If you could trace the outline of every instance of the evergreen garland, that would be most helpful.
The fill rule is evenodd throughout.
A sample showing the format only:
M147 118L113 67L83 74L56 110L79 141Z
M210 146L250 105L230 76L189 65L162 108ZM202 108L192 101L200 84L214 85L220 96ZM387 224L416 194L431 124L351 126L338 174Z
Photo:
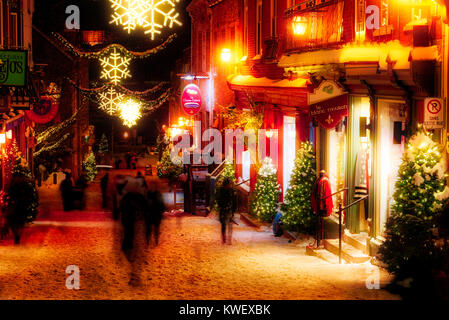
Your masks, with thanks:
M281 193L280 187L277 181L277 171L272 162L271 158L267 157L264 160L258 173L256 186L251 197L250 206L250 212L262 221L271 222L276 214L278 206L279 197Z
M284 213L282 220L287 229L307 234L314 234L316 223L316 216L313 212L311 202L312 191L316 177L316 166L315 155L312 144L309 142L304 142L298 151L295 160L295 166L291 177L290 184L284 199L284 204L282 210Z

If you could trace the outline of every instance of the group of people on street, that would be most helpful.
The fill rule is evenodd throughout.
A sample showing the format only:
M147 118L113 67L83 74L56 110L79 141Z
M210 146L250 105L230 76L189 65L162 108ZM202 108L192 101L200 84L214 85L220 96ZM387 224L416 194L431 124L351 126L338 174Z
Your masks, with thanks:
M86 173L84 171L77 180L75 184L73 184L72 174L69 172L65 172L65 179L61 183L60 187L63 203L64 211L70 211L75 209L82 210L85 208L85 190L87 187L88 181Z
M136 153L127 152L124 158L126 163L126 169L131 169L136 170L137 168L137 163L138 159ZM117 158L114 163L115 163L115 167L116 169L120 169L120 166L123 161L122 159L118 158Z

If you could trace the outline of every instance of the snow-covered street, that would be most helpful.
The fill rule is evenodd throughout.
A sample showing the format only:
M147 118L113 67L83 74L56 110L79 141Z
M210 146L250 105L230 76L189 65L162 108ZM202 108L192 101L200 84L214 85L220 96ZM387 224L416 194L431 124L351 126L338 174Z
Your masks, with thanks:
M100 196L98 183L89 187L87 212L64 213L61 209L59 197L54 188L40 188L42 215L37 222L26 230L22 245L14 247L11 241L0 241L0 299L398 299L386 291L366 288L366 280L371 274L373 266L369 264L353 265L334 265L314 257L305 255L305 246L309 243L291 243L285 238L275 238L270 231L258 231L239 222L234 228L233 245L222 245L220 238L220 225L215 217L176 216L166 217L162 223L160 246L151 245L146 252L146 258L140 266L142 283L139 287L128 285L130 266L120 249L120 225L112 220L110 213L105 213L98 208ZM74 264L80 268L80 290L67 290L66 285L66 267ZM391 279L385 271L381 271L381 286Z

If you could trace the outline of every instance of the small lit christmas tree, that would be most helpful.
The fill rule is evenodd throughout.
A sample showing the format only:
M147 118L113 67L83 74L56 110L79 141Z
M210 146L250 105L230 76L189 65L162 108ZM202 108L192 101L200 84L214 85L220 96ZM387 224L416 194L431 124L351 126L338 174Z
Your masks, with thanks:
M83 163L83 168L86 172L88 181L90 182L94 180L95 179L98 172L97 167L95 156L93 152L91 152L86 158Z
M106 136L107 135L103 133L102 137L101 138L100 143L98 147L98 152L103 155L104 154L108 152L109 148L108 144L108 140Z
M170 146L167 146L164 151L162 155L161 160L157 165L157 173L160 178L168 178L171 183L176 181L183 172L184 170L182 164L182 160L180 157L172 156L171 154L171 150Z
M222 172L219 177L216 184L220 184L221 182L222 181L227 179L230 180L234 183L236 182L236 176L235 165L225 160L225 164Z
M272 162L272 158L267 157L264 160L258 174L255 189L251 197L250 206L251 213L262 221L271 222L276 214L279 197L281 193L279 184L277 182L277 171Z
M232 186L235 187L236 180L236 176L235 165L225 160L225 164L222 172L217 180L215 185L215 189L212 201L214 209L217 213L221 210L229 210L225 208L232 204L234 199L228 199L228 203L224 200L222 186L225 181L229 181ZM219 196L217 199L217 194Z
M316 216L313 212L311 204L311 197L314 184L316 177L316 168L315 155L312 144L308 142L303 142L297 153L295 161L295 166L291 177L290 184L284 199L284 204L282 209L285 214L283 215L282 220L287 229L293 230L301 233L310 234L314 234L316 223Z
M449 190L445 185L446 175L445 171L446 165L444 160L440 152L440 146L432 140L430 135L422 131L420 131L410 139L403 157L403 161L399 169L398 178L395 186L396 190L393 196L394 200L393 209L394 213L399 215L408 214L420 217L426 220L431 220L437 210L441 208L443 204L443 200L449 196Z

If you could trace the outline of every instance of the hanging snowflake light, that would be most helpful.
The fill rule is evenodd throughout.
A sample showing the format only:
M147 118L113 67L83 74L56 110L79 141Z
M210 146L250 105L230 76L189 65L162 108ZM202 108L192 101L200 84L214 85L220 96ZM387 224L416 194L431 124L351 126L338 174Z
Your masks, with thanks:
M104 58L100 58L101 64L103 68L101 75L101 78L109 80L115 84L119 84L121 80L126 78L131 77L128 67L131 59L126 57L122 57L115 47L110 55Z
M137 120L138 120L142 117L141 110L141 104L138 102L132 99L128 99L120 103L119 107L120 113L120 117L123 121L125 126L131 127L137 124Z
M100 101L99 108L104 111L110 115L111 115L115 114L118 110L119 108L119 104L123 101L124 95L117 92L113 88L109 88L106 92L103 92L99 94L100 98Z
M114 12L111 23L115 23L117 25L122 25L125 30L129 33L138 26L143 27L145 34L151 34L151 39L154 40L155 34L160 34L163 27L173 28L173 24L182 25L182 23L177 19L180 14L175 12L175 2L179 2L179 0L110 0Z

